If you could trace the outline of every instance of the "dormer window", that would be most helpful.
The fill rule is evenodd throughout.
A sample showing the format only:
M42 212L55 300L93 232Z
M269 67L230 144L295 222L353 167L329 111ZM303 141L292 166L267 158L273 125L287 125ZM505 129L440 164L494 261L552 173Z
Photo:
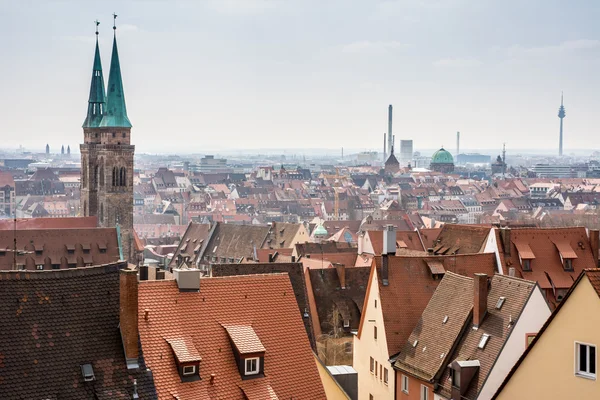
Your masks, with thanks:
M175 367L176 367L180 376L181 382L190 382L202 379L201 378L199 373L201 358L199 353L195 346L191 337L178 337L176 338L169 338L165 340L170 344L174 354L176 363Z
M264 361L265 349L253 328L251 326L237 325L239 326L230 325L224 326L232 344L234 354L242 380L256 378L264 376Z

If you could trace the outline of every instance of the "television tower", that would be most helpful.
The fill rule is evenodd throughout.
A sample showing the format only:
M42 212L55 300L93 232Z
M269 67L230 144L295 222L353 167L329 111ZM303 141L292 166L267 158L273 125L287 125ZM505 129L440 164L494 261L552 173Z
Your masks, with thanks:
M566 115L565 110L563 103L563 95L561 91L561 104L559 109L558 116L560 119L560 126L559 147L559 156L563 156L563 120Z

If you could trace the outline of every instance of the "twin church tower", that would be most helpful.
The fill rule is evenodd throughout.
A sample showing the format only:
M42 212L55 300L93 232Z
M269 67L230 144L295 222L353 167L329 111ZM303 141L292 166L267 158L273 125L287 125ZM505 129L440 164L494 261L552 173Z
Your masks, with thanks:
M116 13L113 26L114 35L107 91L105 87L98 42L98 21L96 21L96 43L92 77L86 118L83 124L84 143L80 145L81 159L81 208L83 216L97 216L99 227L116 227L122 247L122 258L131 262L135 262L133 254L133 179L135 146L131 145L131 124L127 115L116 37Z

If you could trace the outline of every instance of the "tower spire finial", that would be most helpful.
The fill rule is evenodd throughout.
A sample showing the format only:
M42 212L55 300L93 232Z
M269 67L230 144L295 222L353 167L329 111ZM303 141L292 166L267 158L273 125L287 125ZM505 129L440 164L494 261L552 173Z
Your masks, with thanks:
M561 106L563 106L563 91L561 91Z
M96 27L95 34L96 34L96 38L98 38L99 33L98 29L98 25L101 23L97 20L94 21Z
M118 15L117 14L113 12L113 29L115 32L116 35L116 19Z

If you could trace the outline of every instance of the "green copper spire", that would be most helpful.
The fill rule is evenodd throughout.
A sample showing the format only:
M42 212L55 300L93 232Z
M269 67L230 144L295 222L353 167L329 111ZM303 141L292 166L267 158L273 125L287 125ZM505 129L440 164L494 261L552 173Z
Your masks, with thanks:
M116 38L116 23L113 27L115 33L112 52L108 84L106 111L100 124L101 127L123 127L128 128L132 127L127 115L120 66ZM116 21L117 15L113 14Z
M83 128L99 127L104 113L106 102L104 82L101 62L98 41L98 28L99 22L95 20L96 26L96 43L92 77L88 105L88 109L86 118L83 124Z

